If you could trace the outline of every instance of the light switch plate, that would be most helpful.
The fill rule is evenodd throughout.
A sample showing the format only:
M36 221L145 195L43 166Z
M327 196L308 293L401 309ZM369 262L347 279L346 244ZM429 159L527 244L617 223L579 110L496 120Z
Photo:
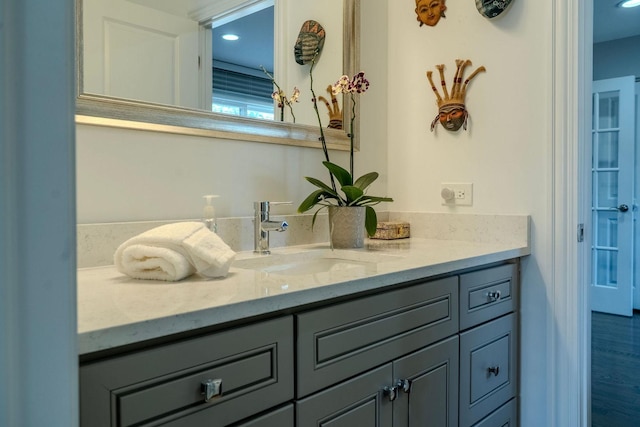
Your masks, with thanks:
M441 191L442 205L447 206L471 206L473 203L473 183L441 183ZM448 199L443 198L448 195L452 197Z

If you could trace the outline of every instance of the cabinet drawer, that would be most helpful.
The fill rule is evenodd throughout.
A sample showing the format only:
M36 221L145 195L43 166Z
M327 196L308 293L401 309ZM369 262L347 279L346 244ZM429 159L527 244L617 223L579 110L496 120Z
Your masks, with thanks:
M476 427L514 427L518 426L517 415L517 405L516 407L517 398L514 398L481 421L473 426Z
M289 316L160 347L85 365L80 368L81 422L85 427L149 425L186 426L200 423L204 425L214 420L221 425L226 425L290 400L293 396L293 320ZM206 402L200 385L209 380L221 380L221 393Z
M294 419L295 417L293 404L289 404L284 407L274 410L264 415L259 416L249 421L242 422L235 427L294 427Z
M458 277L450 277L351 301L297 315L297 396L301 397L354 375L454 334L458 332Z
M516 315L510 314L463 333L460 337L460 426L469 426L481 419L516 395L517 387L517 348Z
M464 330L511 312L517 308L518 297L517 264L506 265L479 271L464 274L460 275L460 329Z

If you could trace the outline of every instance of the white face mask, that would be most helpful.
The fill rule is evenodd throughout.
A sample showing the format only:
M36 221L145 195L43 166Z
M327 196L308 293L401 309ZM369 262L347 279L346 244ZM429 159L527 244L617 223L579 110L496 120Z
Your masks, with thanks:
M501 14L511 4L513 0L475 0L476 7L480 14L489 19L494 18Z

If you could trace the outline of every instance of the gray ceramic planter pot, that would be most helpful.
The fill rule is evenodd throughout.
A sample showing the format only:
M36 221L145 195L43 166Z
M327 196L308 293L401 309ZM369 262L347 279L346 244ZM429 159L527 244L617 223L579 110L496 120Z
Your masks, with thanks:
M332 206L328 208L329 210L329 219L330 241L333 248L340 249L362 248L364 246L365 232L365 222L366 208L362 206L341 207L337 206Z

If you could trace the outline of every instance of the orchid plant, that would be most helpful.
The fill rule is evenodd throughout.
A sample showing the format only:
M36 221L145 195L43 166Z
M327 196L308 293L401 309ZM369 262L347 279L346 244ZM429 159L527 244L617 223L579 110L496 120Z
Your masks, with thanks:
M284 91L280 87L273 76L262 66L261 67L262 71L269 77L276 90L272 92L271 98L276 102L278 107L280 111L280 121L284 121L284 109L286 105L289 109L292 117L293 124L296 120L293 110L293 103L297 103L300 95L300 90L295 86L291 97L287 97Z
M315 58L310 67L312 100L320 127L320 138L325 158L323 165L328 169L331 185L327 185L321 180L311 177L304 178L319 189L314 191L302 202L298 208L299 213L307 212L313 208L319 206L312 219L312 225L314 224L318 213L323 209L332 206L362 206L366 207L365 222L365 228L369 236L374 235L377 227L377 216L373 206L383 202L392 202L393 198L372 196L367 194L367 189L380 175L376 172L369 172L354 180L354 124L356 116L356 96L367 91L369 87L369 82L362 71L350 78L344 74L332 87L333 94L348 94L351 98L352 104L349 133L350 141L350 163L348 171L340 166L330 161L323 129L318 110L316 97L313 88L313 77L312 73L315 62ZM340 186L339 191L336 185L336 181Z

